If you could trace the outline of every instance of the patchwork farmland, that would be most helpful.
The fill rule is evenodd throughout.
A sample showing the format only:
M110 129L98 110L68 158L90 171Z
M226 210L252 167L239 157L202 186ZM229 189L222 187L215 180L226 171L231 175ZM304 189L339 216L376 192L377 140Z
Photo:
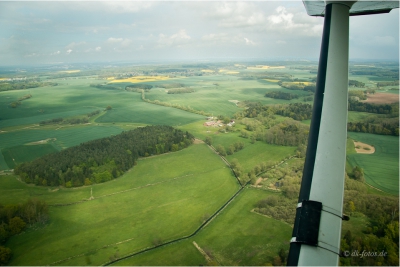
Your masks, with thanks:
M306 143L304 138L296 138L308 134L315 76L316 63L294 62L241 62L235 63L215 63L186 66L117 66L111 69L95 66L90 69L81 69L77 66L64 71L26 72L27 77L35 75L43 84L35 88L0 91L0 210L4 213L14 205L21 205L33 199L45 202L48 207L47 220L43 223L28 223L18 234L9 236L1 245L10 248L13 254L7 265L193 265L283 265L288 251L294 214L302 173ZM62 181L63 174L60 169L60 186L23 183L23 179L12 172L20 164L94 140L108 137L149 125L168 125L193 135L196 141L188 147L174 152L150 154L139 158L134 167L104 183L88 180L87 185L68 188ZM391 134L366 133L383 122L391 126L398 117L398 104L389 103L392 114L383 114L353 110L349 112L349 120L359 130L348 133L345 202L345 211L355 218L344 224L343 231L350 230L363 240L384 237L367 228L376 226L377 218L366 208L373 205L379 217L398 202L398 136ZM383 87L378 89L374 75L351 75L350 79L365 83L363 90L374 90L378 93L395 95ZM375 150L373 154L356 154L353 140L374 146ZM269 92L289 93L298 97L289 100L264 96ZM215 117L213 125L205 125L207 117ZM291 108L297 108L303 117L299 119ZM0 78L0 87L9 80ZM363 223L364 231L354 230ZM377 70L390 67L383 64ZM382 230L391 223L385 221ZM384 83L393 81L387 77ZM29 94L29 98L18 100ZM18 105L10 104L20 100Z

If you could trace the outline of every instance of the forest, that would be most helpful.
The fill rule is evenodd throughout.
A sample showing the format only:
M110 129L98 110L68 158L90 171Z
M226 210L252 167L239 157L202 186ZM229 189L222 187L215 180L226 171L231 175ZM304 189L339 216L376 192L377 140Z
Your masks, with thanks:
M57 153L44 156L33 161L24 163L17 165L14 171L25 183L33 183L37 185L50 186L55 186L62 185L66 187L75 187L105 182L114 179L118 177L135 165L138 158L170 152L177 151L186 147L192 143L194 138L190 133L181 131L169 126L147 126L124 132L118 135L82 143L81 145L69 148Z

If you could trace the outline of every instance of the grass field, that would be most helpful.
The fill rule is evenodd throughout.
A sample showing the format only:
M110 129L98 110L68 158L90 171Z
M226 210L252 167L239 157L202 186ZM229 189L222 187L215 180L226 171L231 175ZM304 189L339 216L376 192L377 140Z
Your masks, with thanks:
M12 169L18 164L24 162L33 160L47 154L53 153L59 151L50 144L44 144L42 145L21 145L13 147L6 148L1 150L5 161L9 168Z
M175 265L192 266L205 265L206 261L202 255L194 246L192 242L195 241L202 250L207 251L213 262L206 265L213 265L234 266L240 265L257 266L272 265L273 257L276 256L281 248L288 250L292 229L290 226L274 219L251 212L256 202L266 197L271 194L277 194L266 191L247 188L235 198L226 209L197 235L187 240L177 243L149 252L144 253L116 263L116 265L145 265L149 266L154 265ZM179 257L183 252L185 252L184 257ZM174 258L172 255L178 255Z
M238 190L238 185L231 172L206 145L194 145L182 151L139 161L138 165L122 177L109 183L93 186L94 200L68 206L56 206L50 208L51 223L36 230L30 230L20 235L12 237L7 244L15 254L10 265L86 265L88 256L92 265L99 265L108 261L117 252L122 255L152 246L155 239L166 241L190 234L200 225L205 215L213 213ZM90 198L89 188L63 189L53 192L47 188L27 186L17 181L13 182L11 176L1 176L1 203L21 202L32 194L49 202L49 204L73 202Z
M375 146L375 154L352 154L348 155L348 161L353 167L357 165L364 169L364 175L367 183L379 189L391 194L398 195L399 193L399 164L398 166L399 158L399 138L394 136L389 136L377 135L362 133L355 133L351 132L347 134L353 139L368 144Z
M286 103L297 102L300 100L287 100L273 99L264 97L265 93L271 90L278 90L289 91L294 94L307 95L307 92L283 89L275 83L263 80L243 80L236 76L232 75L208 75L210 76L192 77L174 80L174 82L182 83L193 88L196 92L184 94L167 94L164 88L153 88L146 95L147 99L189 106L197 110L201 110L211 113L216 116L218 115L231 116L236 112L242 110L232 103L228 100L235 100L242 101L246 100L260 102L264 104L281 104ZM149 83L156 87L158 83Z

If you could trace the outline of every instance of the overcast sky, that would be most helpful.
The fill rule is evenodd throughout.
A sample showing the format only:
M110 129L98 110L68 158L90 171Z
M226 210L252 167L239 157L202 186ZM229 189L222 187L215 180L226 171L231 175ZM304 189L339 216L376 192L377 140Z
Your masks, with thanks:
M318 60L322 33L323 18L308 16L301 1L273 1L237 2L194 1L156 2L151 1L109 2L42 2L38 1L24 2L0 2L0 65L89 62L142 61L184 60L268 59L305 59ZM388 14L350 17L350 59L399 59L399 10L397 9Z

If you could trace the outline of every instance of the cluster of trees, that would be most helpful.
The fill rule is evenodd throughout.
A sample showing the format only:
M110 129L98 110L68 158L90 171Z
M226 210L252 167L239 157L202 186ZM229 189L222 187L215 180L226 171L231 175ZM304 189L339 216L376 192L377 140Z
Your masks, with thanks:
M98 110L87 114L86 117L76 118L65 119L63 118L56 118L39 122L39 123L42 127L43 125L58 124L62 123L65 124L78 124L87 123L89 122L89 118L94 116L100 113L100 110Z
M28 226L38 223L45 224L48 220L48 207L46 202L36 199L30 199L23 204L15 205L4 205L0 204L0 265L6 265L10 259L12 255L12 250L4 246L4 245L8 238L12 236L20 233Z
M153 88L153 86L151 85L139 83L138 84L134 84L126 86L125 89L125 90L135 92L140 92L141 90L145 90L146 92Z
M267 183L274 183L275 187L281 190L284 194L276 195L271 195L255 204L255 211L264 214L293 225L296 212L296 207L300 186L304 162L301 160L294 164L280 166L276 168L272 168L262 175L264 178L268 178Z
M185 84L181 83L167 83L169 84L165 84L159 85L159 87L167 89L172 88L178 88L185 87Z
M378 82L377 85L378 88L388 86L398 86L399 84L399 80L395 80L397 81L387 82Z
M390 80L394 79L398 80L399 78L399 72L398 67L393 68L389 68L385 67L384 68L378 67L366 67L368 68L360 69L361 68L354 69L350 69L350 73L354 75L365 75L379 77L384 78Z
M47 86L56 86L59 84L52 82L45 82L27 81L12 81L14 82L0 83L0 91L18 90L34 88L42 87Z
M236 113L236 117L241 117L254 118L260 115L263 117L267 117L273 114L279 115L292 118L296 120L306 120L311 118L312 112L312 105L305 103L291 103L287 105L263 105L259 103L245 102L247 109L237 114Z
M282 145L287 146L298 146L302 144L306 144L308 139L309 130L308 126L293 120L286 120L272 127L266 131L265 137L265 141L270 144Z
M234 153L239 151L243 149L244 147L244 143L242 142L237 142L233 144L232 144L227 147L226 148L219 144L215 148L218 153L223 156L230 155L234 154Z
M354 87L364 88L365 87L365 83L355 80L349 80L348 85Z
M361 90L349 90L348 94L349 98L350 99L354 101L361 100L366 100L367 98L366 92Z
M304 120L311 119L312 113L312 107L310 104L302 103L292 103L288 105L281 106L276 110L275 114L283 116L292 118L299 121Z
M24 96L19 98L18 100L11 103L10 102L10 107L15 108L22 104L22 101L28 99L32 97L32 95L30 94L28 94Z
M191 88L174 88L176 89L172 89L168 90L168 94L176 94L191 93L195 92L195 90Z
M349 99L348 106L348 110L351 111L355 111L372 113L383 114L392 114L395 112L399 113L398 112L398 104L375 104L360 102L355 100Z
M115 86L108 84L90 84L90 87L93 87L101 89L116 90L122 90L122 88L117 86Z
M364 251L369 252L386 252L385 256L373 257L361 257L361 255L340 258L340 264L343 266L399 266L399 225L398 198L394 197L369 194L367 187L362 181L362 169L356 166L352 170L353 180L346 175L345 180L344 209L344 213L353 216L367 216L368 223L361 235L354 236L351 231L347 231L342 237L341 242L341 251L357 252L360 254ZM296 212L296 205L301 181L303 162L297 165L274 168L269 170L262 176L268 178L267 183L275 182L275 186L281 190L283 194L279 195L271 195L255 204L255 211L286 222L293 225Z
M361 132L374 134L399 136L399 120L394 118L395 119L385 119L380 121L377 119L376 121L372 122L367 121L359 122L348 122L347 126L347 130L353 132Z
M96 183L101 183L116 178L135 165L138 158L153 155L177 151L186 147L192 143L194 138L190 133L179 130L169 126L147 126L128 131L115 136L90 141L77 146L66 149L54 154L46 155L31 162L27 162L16 166L14 172L21 177L24 182L39 185L44 185L74 187Z
M265 98L266 97L277 99L283 99L287 100L296 99L299 97L297 94L288 93L279 91L271 91L273 92L268 92L265 94Z
M299 81L301 82L292 83L294 82L289 82L279 81L278 84L279 85L284 88L292 90L303 90L305 88L306 84L306 83Z
M385 256L370 257L352 256L345 258L340 258L341 265L348 266L348 265L355 266L399 266L399 227L398 198L386 196L373 195L369 194L365 184L358 181L346 178L344 202L344 212L348 214L353 215L357 213L361 213L367 216L369 221L368 225L361 235L354 236L350 230L345 233L341 240L341 250L352 252L357 251L361 254L363 251L370 252L386 252Z
M359 166L355 166L352 170L352 173L348 175L350 176L348 177L351 177L358 181L363 182L365 182L364 174L364 170L360 167Z

